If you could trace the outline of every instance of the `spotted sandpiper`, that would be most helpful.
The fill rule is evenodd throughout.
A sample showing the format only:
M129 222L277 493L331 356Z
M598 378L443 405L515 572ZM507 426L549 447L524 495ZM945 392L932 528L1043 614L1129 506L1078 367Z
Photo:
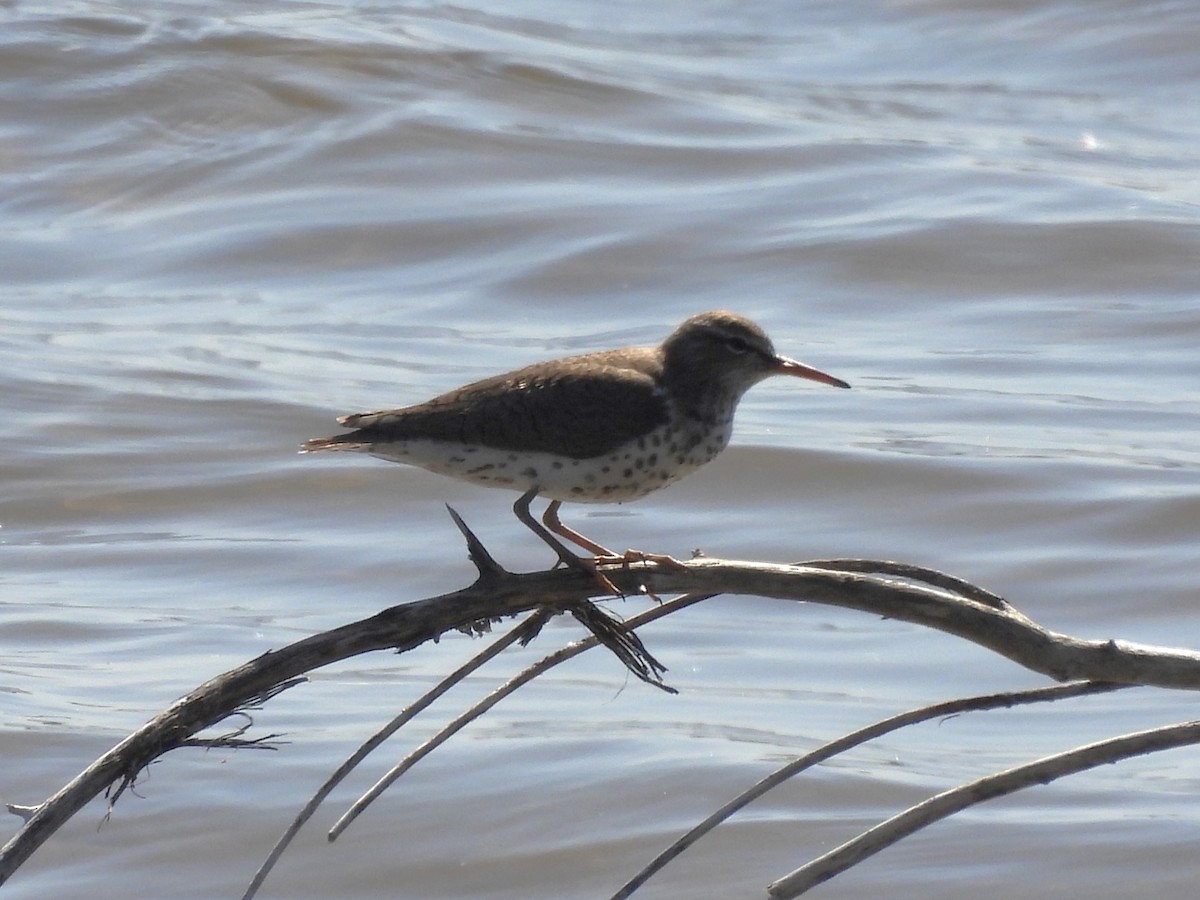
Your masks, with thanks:
M771 375L792 375L847 389L847 383L801 363L778 355L766 333L754 322L728 311L714 311L687 318L656 348L622 348L543 362L463 386L424 403L402 408L342 416L337 422L354 431L305 442L303 451L354 450L479 484L523 491L513 508L517 516L571 566L584 565L606 589L612 587L596 566L631 557L614 553L562 524L557 515L562 501L617 502L636 499L673 482L713 459L728 444L736 405L748 388ZM547 529L595 555L595 559L581 561L532 518L528 505L538 494L551 500L542 518Z

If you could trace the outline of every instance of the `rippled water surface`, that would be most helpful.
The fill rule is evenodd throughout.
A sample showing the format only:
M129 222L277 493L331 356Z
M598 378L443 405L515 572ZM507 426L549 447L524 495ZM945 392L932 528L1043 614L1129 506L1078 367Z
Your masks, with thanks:
M453 504L511 569L546 566L545 550L511 518L511 496L365 458L297 456L302 439L333 432L336 414L418 401L467 381L545 357L659 340L688 314L725 306L759 320L782 350L852 382L849 393L784 379L763 383L743 401L732 448L697 475L632 505L567 507L565 518L609 546L775 561L837 556L886 557L937 567L997 590L1045 626L1081 636L1200 647L1195 573L1200 565L1200 114L1200 8L1190 2L528 2L491 5L264 3L217 12L210 4L10 3L0 14L0 185L0 392L7 413L0 506L0 797L35 804L180 694L264 651L393 605L466 585L474 575L443 504ZM349 801L402 754L507 675L580 634L557 619L530 648L508 653L403 732L320 812L263 888L265 898L606 897L687 827L792 756L878 718L938 699L1043 684L1044 679L951 636L818 605L723 596L646 629L679 697L630 683L613 658L589 653L518 693L409 773L334 845L322 834ZM256 733L285 733L278 752L175 751L153 766L102 826L103 802L88 806L3 888L15 897L238 897L280 831L329 771L378 726L483 645L458 634L401 656L374 653L322 671L255 714ZM1197 876L1197 753L1183 750L1124 763L978 807L820 887L820 897L1192 897ZM638 897L761 897L764 884L906 806L968 779L1106 736L1195 716L1192 695L1137 689L1062 705L961 717L871 743L775 791L681 858Z

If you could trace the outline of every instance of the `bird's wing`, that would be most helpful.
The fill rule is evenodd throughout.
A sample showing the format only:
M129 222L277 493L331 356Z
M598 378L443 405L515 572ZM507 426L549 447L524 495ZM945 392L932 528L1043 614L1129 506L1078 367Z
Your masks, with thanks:
M601 455L667 422L667 403L649 373L617 365L600 367L593 364L584 371L569 369L547 373L534 367L473 383L413 407L344 416L340 423L357 431L331 439L336 442L364 444L419 438L430 438L501 449L553 452L580 459Z

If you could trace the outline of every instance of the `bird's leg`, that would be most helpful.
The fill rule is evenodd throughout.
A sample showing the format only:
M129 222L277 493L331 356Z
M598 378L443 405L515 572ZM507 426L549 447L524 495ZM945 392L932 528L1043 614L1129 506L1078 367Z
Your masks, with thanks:
M640 679L670 692L676 690L663 684L661 676L667 670L646 648L640 638L619 620L608 615L587 598L570 604L567 608L595 637L598 641L608 648ZM620 597L624 596L597 567L598 560L580 557L572 553L532 516L528 507L538 492L531 488L514 503L513 510L517 518L554 550L562 563L589 573L604 590ZM591 551L611 556L611 552L566 528L574 538L588 542L580 545ZM561 525L557 520L558 500L551 503L552 513L548 510L548 520Z
M554 550L559 559L564 565L584 571L591 575L605 592L618 596L624 596L611 581L598 570L596 561L580 557L570 551L533 517L529 508L532 501L537 494L536 489L529 489L513 504L513 510L518 519ZM599 547L606 554L610 553Z
M570 567L579 568L580 557L572 553L535 520L530 511L530 504L537 494L536 489L531 489L523 493L513 506L513 511L517 518L554 550L561 563Z
M619 555L597 543L562 523L558 515L558 511L561 506L561 500L552 500L544 512L542 521L549 530L593 554L599 558L619 558Z
M618 554L598 544L562 523L557 513L561 505L561 501L555 500L548 505L543 516L543 522L549 530L567 539L595 555L594 563L598 565L619 563L625 565L635 562L652 562L681 571L687 569L682 563L667 555L648 553L631 549L622 554Z

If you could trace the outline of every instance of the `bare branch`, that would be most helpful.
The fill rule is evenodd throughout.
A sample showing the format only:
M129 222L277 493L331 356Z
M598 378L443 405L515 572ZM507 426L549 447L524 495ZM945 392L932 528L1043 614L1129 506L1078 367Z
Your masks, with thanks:
M476 670L514 643L524 643L539 631L552 613L543 607L454 671L378 731L353 754L326 780L285 831L256 873L242 899L252 898L300 829L309 820L332 790L342 781L372 752L404 725Z
M1191 721L1100 741L982 778L937 795L893 817L767 886L769 896L778 900L793 898L920 829L972 805L1032 786L1048 783L1062 777L1131 757L1192 744L1200 742L1200 721Z
M826 744L790 762L761 780L713 813L660 853L613 896L611 900L625 900L653 876L709 832L755 800L797 774L862 744L904 727L937 718L952 716L971 711L982 711L1114 691L1129 686L1094 682L1081 682L1066 685L958 699L921 707L878 721Z
M835 570L829 560L810 565L780 565L701 559L667 565L650 560L604 567L604 573L623 594L734 593L829 604L919 624L962 637L1056 680L1088 680L1200 689L1200 653L1144 646L1113 640L1084 640L1058 634L1040 626L992 594L940 573L888 561L839 561ZM239 709L263 702L281 687L313 670L360 654L383 649L406 651L455 629L476 633L492 621L542 608L575 612L589 602L598 585L593 572L572 568L524 574L505 573L466 530L465 534L480 576L478 582L462 590L389 608L378 614L267 653L196 688L111 749L30 814L26 805L15 808L29 819L0 851L0 885L62 824L93 798L114 787L114 801L152 760L193 740L199 732ZM617 633L609 646L619 645L646 668L637 675L653 682L662 668L622 624L605 620Z
M929 627L966 639L1058 681L1107 681L1151 686L1200 689L1200 652L1138 644L1114 639L1094 640L1076 638L1046 629L1005 603L1004 609L938 588L871 574L798 565L782 565L707 559L683 562L687 572L658 568L644 576L649 588L662 593L684 592L735 593L819 603L862 611Z
M371 802L414 765L468 724L478 718L516 690L552 668L603 642L593 633L592 637L569 645L542 659L488 694L485 698L465 711L445 726L435 735L413 751L381 778L343 814L329 831L328 840L334 841ZM712 595L685 595L663 603L632 618L626 625L632 629L706 599Z

